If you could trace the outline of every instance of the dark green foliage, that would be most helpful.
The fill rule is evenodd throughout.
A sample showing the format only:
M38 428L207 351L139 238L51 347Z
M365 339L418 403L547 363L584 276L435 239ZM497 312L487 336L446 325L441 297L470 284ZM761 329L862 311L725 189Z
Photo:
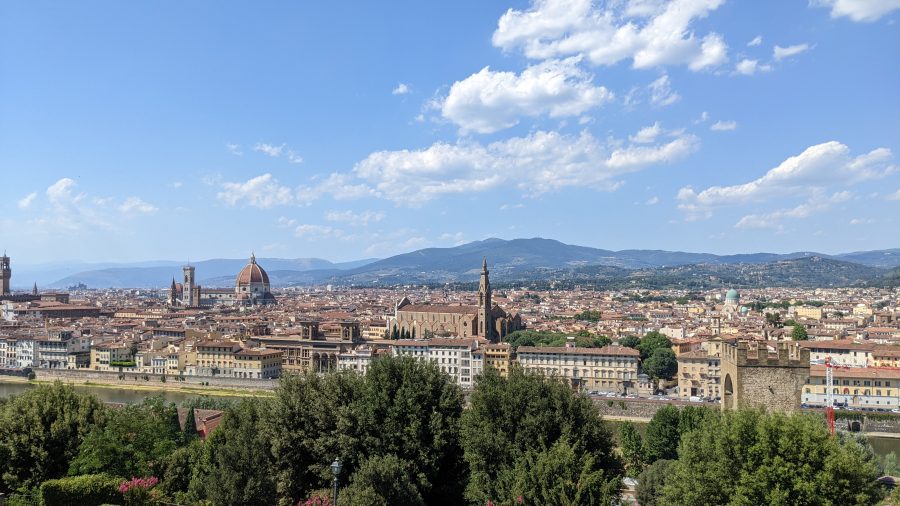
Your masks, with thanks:
M768 325L780 328L784 326L782 322L780 313L773 313L769 312L771 313L766 313L765 318Z
M680 438L679 426L681 417L679 411L675 406L668 404L658 410L648 424L644 441L646 452L645 457L646 463L652 463L661 459L675 459Z
M559 440L565 440L576 454L568 461L586 465L587 469L579 467L575 471L580 473L584 470L592 481L596 478L595 471L602 471L603 481L609 482L609 490L619 486L622 469L619 460L613 455L610 433L599 417L597 409L588 398L575 394L568 386L554 379L523 372L520 368L513 367L506 379L491 369L485 372L471 396L469 408L462 415L462 441L470 471L469 483L466 494L470 502L484 504L487 500L504 501L516 497L517 473L526 462L535 463L540 459L536 454L550 450ZM581 453L590 454L589 463Z
M419 362L410 358L385 358L373 362L364 378L353 373L339 373L320 377L313 375L289 376L282 379L271 414L270 440L276 465L278 494L283 504L293 504L313 490L329 486L331 481L330 463L337 456L343 463L343 475L350 476L360 467L360 458L392 455L409 463L418 492L428 504L460 504L466 472L459 440L459 420L462 410L462 392L433 364Z
M395 505L416 506L426 504L418 491L411 472L414 467L410 463L400 459L393 455L386 455L373 457L362 462L359 468L353 475L349 485L341 492L339 501L340 505L353 506L391 506Z
M843 505L868 505L877 503L884 493L876 482L879 472L877 459L865 440L844 436L831 438L820 419L805 415L766 414L755 411L738 411L705 417L699 428L685 435L679 447L679 458L671 467L660 502L673 506L703 504L753 505L759 504L792 505L838 504Z
M2 476L2 485L8 490L35 488L46 480L65 476L70 460L75 456L82 441L92 429L103 421L107 410L96 398L76 393L73 387L57 382L51 385L41 385L11 399L0 408L0 472Z
M657 348L652 351L650 355L643 363L643 371L653 379L670 379L677 373L678 367L678 363L674 351L670 348Z
M122 476L149 476L159 473L166 459L184 440L178 422L176 409L173 404L165 404L161 396L146 398L143 403L110 410L104 425L95 427L85 438L79 448L79 454L70 462L69 475L94 474L104 472Z
M621 424L619 428L619 448L629 476L636 476L641 473L645 465L645 451L643 439L634 424L626 421Z
M640 344L640 340L637 336L629 335L630 336L625 336L619 339L618 342L619 345L637 349Z
M123 498L118 488L124 480L107 474L91 474L44 481L39 488L39 501L42 506L69 506L73 505L90 506L105 504L122 504Z
M637 348L640 352L642 361L647 360L652 354L655 349L671 349L672 344L668 337L665 336L656 331L650 331L641 340Z
M261 505L271 505L276 494L274 477L271 471L273 459L267 434L259 430L263 422L269 416L271 400L263 399L247 399L239 402L225 412L221 423L204 444L205 455L201 459L202 474L194 477L203 480L202 488L191 484L192 489L203 489L202 497L215 504L242 506Z
M655 462L642 472L638 478L638 484L636 490L636 498L641 506L665 506L666 503L661 498L666 479L673 461L663 459Z
M808 340L808 334L806 329L804 325L798 324L794 324L792 331L791 336L794 341L803 341Z
M223 411L235 404L235 401L218 397L204 396L197 396L182 402L181 407L185 408L196 409L218 410Z
M585 321L598 322L601 318L601 312L597 310L585 310L575 315L574 318L576 320Z
M501 504L514 504L521 496L523 504L558 505L575 505L611 504L619 495L620 482L616 476L612 476L596 459L594 455L570 444L564 439L559 439L549 449L528 451L518 462L511 476L514 480L511 494L506 496L498 496L494 502Z
M202 440L195 438L186 445L177 449L168 456L165 462L162 474L161 486L162 490L167 496L176 497L180 494L186 494L193 479L196 479L198 488L202 480L199 476L195 478L195 470L200 471L198 464L204 457L205 444Z

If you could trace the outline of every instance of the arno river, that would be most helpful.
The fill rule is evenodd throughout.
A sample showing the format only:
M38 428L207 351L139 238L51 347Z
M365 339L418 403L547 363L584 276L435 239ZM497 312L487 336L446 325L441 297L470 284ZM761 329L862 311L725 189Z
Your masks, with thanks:
M188 393L176 391L164 390L153 391L149 390L139 390L121 389L113 387L100 387L76 385L75 389L80 392L92 394L105 402L124 403L138 403L147 397L161 394L165 401L179 404L183 401L205 395L200 393ZM21 393L37 385L29 383L12 383L0 382L0 398L4 398ZM214 394L209 397L219 397ZM223 396L222 398L236 398Z

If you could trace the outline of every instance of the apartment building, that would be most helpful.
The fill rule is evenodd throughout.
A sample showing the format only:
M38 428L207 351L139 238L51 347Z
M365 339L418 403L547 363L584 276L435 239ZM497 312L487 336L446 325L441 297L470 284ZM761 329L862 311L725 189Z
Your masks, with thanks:
M891 409L900 407L900 370L882 368L867 367L863 368L833 368L833 395L836 403L846 405L851 408L868 408ZM803 388L801 397L803 403L816 406L825 406L827 385L825 365L811 365L808 382Z
M391 345L391 356L407 356L422 360L427 360L436 364L442 372L446 373L458 384L464 388L470 388L474 386L476 376L484 367L482 354L473 355L473 351L478 350L478 339L471 339L432 338L419 340L396 340Z
M522 346L517 349L517 362L527 371L538 372L545 375L558 377L569 381L574 388L602 392L624 392L633 390L638 374L639 352L631 348L620 346L608 346L600 348L582 348L568 345L564 347L538 347Z
M709 355L704 349L680 354L678 358L678 370L677 377L679 397L686 399L694 397L716 398L721 396L720 386L721 370L719 357Z

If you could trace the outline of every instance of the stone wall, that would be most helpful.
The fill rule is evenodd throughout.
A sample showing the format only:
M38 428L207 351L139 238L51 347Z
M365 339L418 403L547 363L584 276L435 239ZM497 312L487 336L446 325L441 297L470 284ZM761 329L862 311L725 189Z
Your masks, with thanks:
M708 407L712 409L718 409L718 403L694 403L683 401L655 400L643 399L610 398L597 398L593 401L599 409L601 416L614 417L623 417L644 418L648 420L654 416L656 412L664 406L670 404L680 409L685 406L691 405L696 406Z
M94 371L55 369L35 369L37 380L59 380L71 382L93 382L111 384L124 384L162 385L199 387L210 387L264 390L274 390L278 383L278 379L246 379L223 377L182 376L184 377L167 376L164 384L161 375L134 373L125 373Z

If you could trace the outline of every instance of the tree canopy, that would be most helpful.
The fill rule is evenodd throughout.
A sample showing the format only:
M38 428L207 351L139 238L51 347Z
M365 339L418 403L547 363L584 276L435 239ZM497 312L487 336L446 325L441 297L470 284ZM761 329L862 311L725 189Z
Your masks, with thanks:
M791 335L792 339L796 341L803 341L808 340L808 334L806 328L801 324L794 324Z

